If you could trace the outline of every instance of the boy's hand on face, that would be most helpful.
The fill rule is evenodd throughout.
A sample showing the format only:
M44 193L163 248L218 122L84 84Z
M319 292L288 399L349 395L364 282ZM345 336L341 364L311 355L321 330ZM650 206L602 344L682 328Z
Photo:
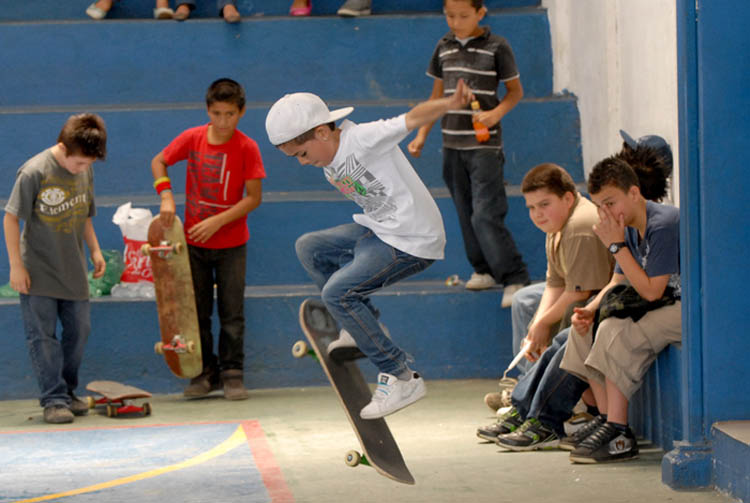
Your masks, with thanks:
M28 294L31 282L28 272L24 266L22 265L15 267L11 267L10 272L10 284L13 289L22 294Z
M580 335L586 335L593 322L595 312L593 309L576 307L574 309L574 313L571 318L571 324L576 332Z
M593 231L600 239L606 247L613 243L625 241L625 230L624 215L620 215L618 219L609 208L605 206L599 206L598 211L600 221L593 226Z
M93 278L98 278L102 277L106 270L106 262L100 249L96 251L91 253L91 259L94 266Z
M189 229L188 230L188 237L192 240L199 243L204 243L214 235L223 225L216 214L196 224Z

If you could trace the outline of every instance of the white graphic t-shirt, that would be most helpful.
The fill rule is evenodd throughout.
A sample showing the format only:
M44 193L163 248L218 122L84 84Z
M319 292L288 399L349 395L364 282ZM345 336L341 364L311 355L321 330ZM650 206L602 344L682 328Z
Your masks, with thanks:
M432 259L443 259L446 238L441 214L432 196L398 146L409 132L406 127L405 114L391 119L359 124L346 120L341 125L342 131L338 150L331 164L324 169L326 177L339 191L362 208L364 213L353 215L353 221L370 229L384 242L402 251L421 258Z

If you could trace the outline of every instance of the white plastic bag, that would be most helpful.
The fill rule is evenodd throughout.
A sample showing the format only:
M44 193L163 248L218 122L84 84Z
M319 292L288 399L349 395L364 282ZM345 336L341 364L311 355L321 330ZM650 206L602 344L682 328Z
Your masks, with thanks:
M119 226L123 236L125 247L123 255L125 264L125 268L120 279L122 284L145 282L153 283L153 279L150 260L150 256L142 255L140 251L142 245L147 242L148 227L152 219L152 214L150 210L145 208L133 208L130 201L118 207L112 219L113 223Z

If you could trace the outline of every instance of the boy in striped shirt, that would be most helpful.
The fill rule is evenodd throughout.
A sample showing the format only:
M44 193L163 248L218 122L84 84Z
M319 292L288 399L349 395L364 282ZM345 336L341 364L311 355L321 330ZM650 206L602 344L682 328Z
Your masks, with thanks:
M467 257L475 271L466 285L467 289L479 290L501 284L505 287L501 307L510 307L514 293L529 282L528 272L511 234L503 223L508 208L503 176L504 160L500 121L522 98L523 90L511 47L504 38L490 33L489 28L478 26L487 11L481 0L444 0L444 11L450 32L438 41L426 74L435 79L430 100L453 94L458 80L463 79L469 86L479 103L480 112L473 112L470 107L449 111L442 119L443 144L444 148L443 178L450 192L457 210ZM433 123L420 128L414 140L409 144L408 149L413 156L419 157ZM489 139L480 142L475 134L474 121L484 124L489 131ZM502 99L498 98L497 89L500 82L504 83L506 91Z

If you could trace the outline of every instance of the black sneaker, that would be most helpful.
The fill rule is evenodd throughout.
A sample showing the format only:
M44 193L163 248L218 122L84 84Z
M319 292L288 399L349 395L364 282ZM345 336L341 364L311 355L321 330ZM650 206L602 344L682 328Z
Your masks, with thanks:
M499 446L512 451L528 451L541 449L558 446L559 440L557 434L552 430L548 428L535 418L528 419L517 429L514 432L498 436L495 441Z
M477 429L477 436L483 440L487 440L494 443L499 435L510 433L516 430L523 422L522 418L515 407L512 407L509 411L502 415L497 422L485 427Z
M564 437L560 442L558 446L561 450L572 451L584 440L595 431L605 422L601 415L597 415L583 426L574 432L572 435Z
M576 463L599 463L623 461L638 458L638 452L637 441L629 426L624 433L620 431L611 423L607 422L599 426L597 430L580 443L570 454L570 461Z

